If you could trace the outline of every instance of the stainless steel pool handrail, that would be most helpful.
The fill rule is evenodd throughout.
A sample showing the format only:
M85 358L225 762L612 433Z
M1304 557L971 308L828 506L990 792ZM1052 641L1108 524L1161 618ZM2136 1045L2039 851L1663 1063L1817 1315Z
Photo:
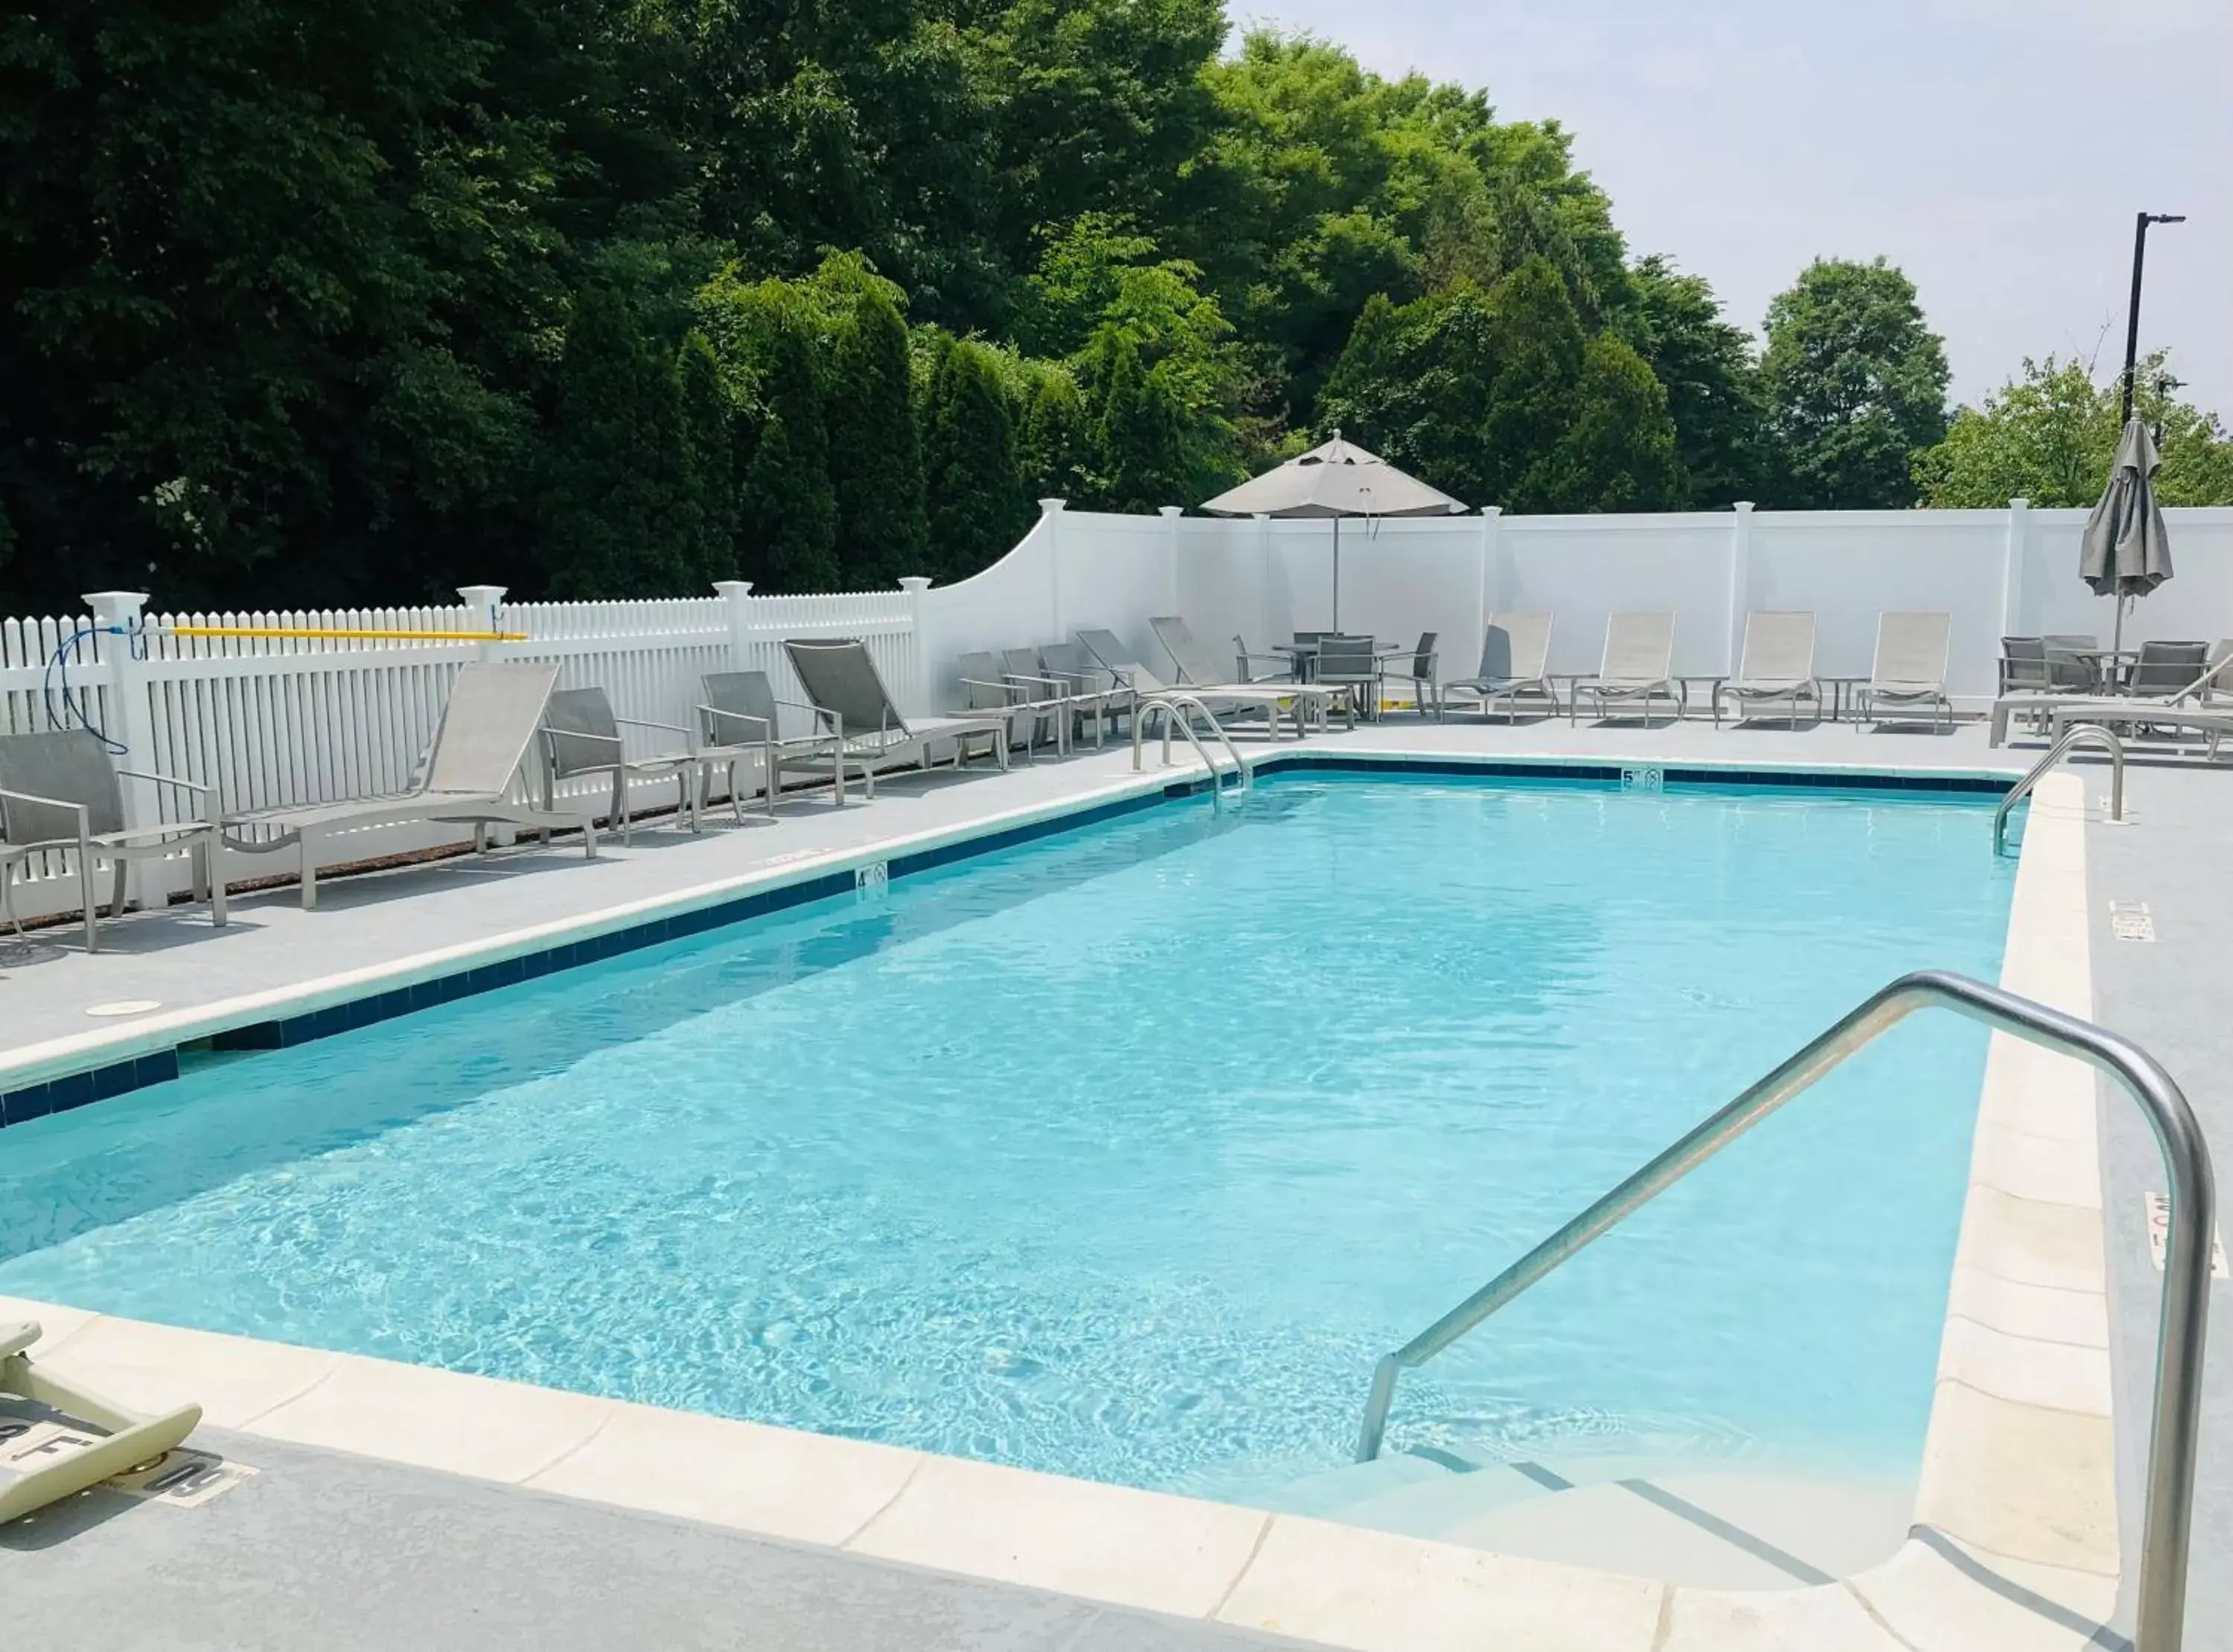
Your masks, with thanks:
M2139 1103L2157 1140L2167 1170L2169 1212L2145 1504L2135 1652L2177 1652L2181 1643L2209 1291L2214 1187L2208 1150L2183 1092L2158 1062L2126 1038L2072 1016L1951 972L1925 971L1903 976L1880 990L1591 1206L1402 1348L1383 1358L1376 1369L1357 1451L1359 1462L1377 1456L1399 1373L1434 1356L1907 1016L1925 1007L1945 1008L2019 1038L2080 1057L2111 1076Z
M1140 702L1135 712L1132 731L1132 766L1136 772L1142 769L1143 737L1155 710L1163 711L1162 764L1170 765L1172 732L1175 726L1190 744L1209 773L1214 806L1221 810L1225 794L1222 773L1194 730L1189 719L1178 714L1181 710L1191 710L1205 720L1234 761L1236 780L1235 795L1247 793L1253 777L1244 758L1223 726L1199 698L1189 694L1164 694Z
M2035 765L2004 795L1996 809L1993 824L1994 851L1996 856L2004 855L2006 822L2018 802L2031 792L2040 779L2067 753L2080 745L2093 744L2109 751L2113 765L2110 820L2122 822L2126 754L2123 741L2107 728L2093 724L2076 724L2065 730Z

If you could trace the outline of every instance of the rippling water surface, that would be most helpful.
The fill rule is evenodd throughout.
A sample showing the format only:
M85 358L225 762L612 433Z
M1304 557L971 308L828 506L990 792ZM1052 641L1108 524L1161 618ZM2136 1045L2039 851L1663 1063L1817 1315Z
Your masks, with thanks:
M1149 1486L1227 1493L1344 1460L1372 1363L1866 992L1922 965L1996 976L2010 885L1977 805L1906 798L1290 777L1270 780L1235 811L1175 804L896 883L882 900L829 901L297 1048L213 1062L170 1084L0 1133L0 1292ZM1928 1016L1910 1023L1406 1384L1390 1440L1477 1448L1754 1455L1901 1473L1920 1451L1982 1065L1982 1033Z

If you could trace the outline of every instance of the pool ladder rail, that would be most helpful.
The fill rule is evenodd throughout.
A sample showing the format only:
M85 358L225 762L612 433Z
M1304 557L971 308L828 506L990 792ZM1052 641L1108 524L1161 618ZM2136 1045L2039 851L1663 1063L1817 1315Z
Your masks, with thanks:
M1142 700L1132 720L1132 767L1136 772L1143 769L1143 739L1146 729L1157 710L1163 713L1162 762L1165 767L1170 766L1174 728L1188 742L1209 773L1214 808L1222 810L1227 795L1224 774L1193 727L1193 719L1199 716L1232 760L1235 777L1234 796L1247 794L1253 781L1251 771L1227 731L1198 696L1169 693Z
M2006 855L2006 823L2015 806L2065 755L2080 745L2093 745L2108 751L2112 761L2112 787L2109 802L2109 820L2119 823L2124 820L2126 749L2120 738L2106 727L2093 724L2076 724L2066 730L2038 762L2002 797L1996 809L1993 824L1993 845L1995 856Z
M2155 1137L2169 1176L2169 1209L2149 1450L2133 1652L2178 1652L2182 1642L2210 1279L2214 1190L2210 1154L2179 1086L2152 1056L2117 1033L1952 972L1923 971L1894 979L1623 1181L1407 1343L1382 1359L1376 1369L1355 1454L1360 1463L1377 1457L1400 1373L1432 1358L1917 1009L1943 1008L2025 1041L2081 1059L2110 1076L2139 1104Z

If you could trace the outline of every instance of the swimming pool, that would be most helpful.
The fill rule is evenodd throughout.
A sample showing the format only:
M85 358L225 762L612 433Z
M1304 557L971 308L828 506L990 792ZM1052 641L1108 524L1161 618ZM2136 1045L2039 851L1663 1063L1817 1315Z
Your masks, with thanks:
M1923 964L1995 974L2013 875L1986 851L1982 808L1941 797L1284 776L1226 814L1182 802L284 1050L207 1059L176 1081L0 1133L0 1292L1148 1486L1240 1496L1346 1457L1371 1363L1869 990ZM1735 1455L1833 1472L1909 1473L1923 1436L1985 1045L1976 1028L1924 1019L1905 1025L1405 1385L1389 1438L1494 1454L1596 1447L1685 1460Z

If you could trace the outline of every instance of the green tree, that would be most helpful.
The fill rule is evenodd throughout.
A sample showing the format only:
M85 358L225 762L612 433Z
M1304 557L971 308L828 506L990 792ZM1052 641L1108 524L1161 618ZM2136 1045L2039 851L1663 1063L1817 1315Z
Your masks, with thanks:
M1033 376L1025 399L1020 433L1019 468L1026 493L1034 498L1059 498L1082 508L1099 504L1098 486L1092 475L1094 435L1085 406L1070 372L1058 367L1045 367Z
M1998 508L2017 496L2043 506L2086 506L2098 499L2107 483L2119 435L2119 388L2115 377L2098 384L2083 362L2049 356L2041 361L2024 359L2021 376L1985 398L1982 407L1959 409L1944 441L1917 457L1915 473L1925 504L1943 508ZM2233 504L2233 443L2215 416L2178 400L2161 351L2140 364L2135 410L2160 432L2157 494L2161 504Z
M1003 556L1022 536L1032 518L1016 462L1013 413L990 349L972 340L945 340L930 381L925 426L924 456L931 572L944 583L964 579Z
M677 387L684 490L675 506L693 571L682 589L700 593L705 584L734 576L738 570L739 501L732 413L716 357L703 334L693 328L684 338L677 360Z
M740 485L739 513L744 571L760 590L773 593L836 590L843 583L837 550L837 505L831 481L821 381L815 358L815 341L800 315L772 305L755 338L756 352L751 364L755 388L752 443Z
M1681 480L1665 393L1636 352L1608 333L1588 335L1553 265L1531 257L1487 292L1467 282L1399 308L1377 298L1367 305L1321 403L1327 422L1468 504L1496 504L1514 511L1662 509L1677 494Z
M1655 254L1638 262L1632 272L1637 301L1621 328L1664 389L1682 473L1681 500L1690 506L1717 507L1762 497L1769 472L1772 442L1754 348L1744 332L1725 321L1709 285L1700 277L1679 273L1667 259Z
M853 589L878 589L924 568L928 544L921 441L916 422L907 329L896 307L882 293L858 294L834 344L827 414L830 465L837 516L837 540L843 578Z
M681 395L674 354L648 331L625 293L602 283L578 295L564 337L545 491L546 587L553 595L575 599L654 596L688 589L699 553L694 524L680 507L689 496L688 466L680 419Z
M1941 339L1928 329L1912 281L1880 257L1868 263L1818 259L1768 308L1762 377L1783 468L1775 504L1796 509L1900 508L1917 502L1914 457L1943 439L1947 428L1945 393L1949 374Z

